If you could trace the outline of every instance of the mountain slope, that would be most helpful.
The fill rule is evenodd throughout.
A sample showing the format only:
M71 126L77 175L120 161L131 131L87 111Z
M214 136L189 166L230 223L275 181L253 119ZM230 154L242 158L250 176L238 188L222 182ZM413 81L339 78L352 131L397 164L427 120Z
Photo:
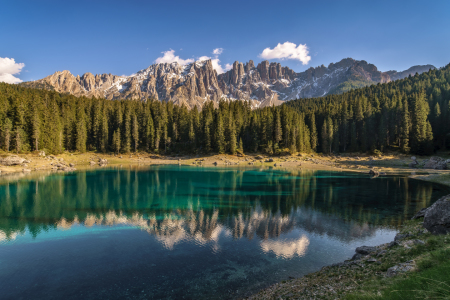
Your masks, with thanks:
M235 62L231 70L219 75L213 68L211 60L199 61L186 65L175 63L154 64L130 76L120 76L108 74L96 75L87 72L82 76L74 76L68 71L57 72L40 80L22 83L23 86L55 90L62 93L68 93L78 96L96 97L110 99L143 99L152 98L164 101L172 101L177 104L192 107L196 105L201 108L206 101L212 101L216 103L222 98L230 100L240 99L250 101L253 108L278 105L287 100L303 98L319 97L329 94L338 94L356 88L378 83L383 83L406 77L410 74L421 73L435 67L430 65L422 66L415 66L402 72L393 71L383 72L379 71L377 67L364 61L358 61L351 58L346 58L337 63L332 63L327 67L321 66L297 73L287 67L282 67L280 63L263 61L256 66L252 60L247 63Z

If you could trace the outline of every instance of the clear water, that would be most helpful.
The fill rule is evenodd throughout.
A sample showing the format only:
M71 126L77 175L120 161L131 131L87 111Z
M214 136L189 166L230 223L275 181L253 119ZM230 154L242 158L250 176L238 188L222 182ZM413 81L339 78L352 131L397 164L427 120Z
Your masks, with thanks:
M292 172L269 169L230 169L172 166L154 166L145 168L119 168L41 175L0 181L0 299L220 299L241 298L271 284L318 270L324 266L350 258L357 246L381 244L392 240L399 225L414 213L450 191L444 186L401 177L380 177L372 179L366 175L323 171L304 171Z

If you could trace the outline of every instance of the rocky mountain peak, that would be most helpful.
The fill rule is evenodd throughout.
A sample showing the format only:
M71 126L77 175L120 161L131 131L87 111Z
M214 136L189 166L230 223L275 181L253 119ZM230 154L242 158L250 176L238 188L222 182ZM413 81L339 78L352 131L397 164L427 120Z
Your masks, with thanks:
M388 82L426 71L435 67L430 65L412 67L402 72L393 71L383 72L379 71L376 66L363 60L358 61L348 57L336 63L330 63L327 67L323 65L298 73L276 62L262 61L255 66L253 59L245 63L234 61L231 69L219 76L214 68L211 60L198 61L185 65L175 62L154 64L129 76L120 76L108 74L98 74L86 73L81 76L75 76L66 70L55 73L35 82L22 83L23 85L50 88L62 93L69 93L77 96L96 97L110 99L146 99L151 98L163 101L169 101L192 108L196 105L201 108L206 101L212 101L217 105L220 99L226 99L231 101L238 99L249 101L253 107L263 107L267 105L276 105L288 100L302 98L319 97L327 94L345 91L341 87L346 83L353 88L371 84Z

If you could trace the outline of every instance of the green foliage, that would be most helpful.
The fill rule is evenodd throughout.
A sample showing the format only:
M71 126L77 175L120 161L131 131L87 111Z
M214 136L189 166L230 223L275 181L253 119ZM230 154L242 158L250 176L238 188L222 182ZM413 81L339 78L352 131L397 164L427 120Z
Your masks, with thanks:
M331 152L360 151L364 152L378 150L384 152L390 148L395 149L400 149L405 153L410 152L421 155L429 155L437 149L442 149L450 145L450 64L445 67L388 83L367 86L337 95L329 95L321 98L301 99L290 101L284 104L294 108L319 129L319 138L316 146L313 134L310 140L312 149L317 148L325 152L330 152L329 130L324 128L325 123L330 127L329 117L332 121L333 134Z

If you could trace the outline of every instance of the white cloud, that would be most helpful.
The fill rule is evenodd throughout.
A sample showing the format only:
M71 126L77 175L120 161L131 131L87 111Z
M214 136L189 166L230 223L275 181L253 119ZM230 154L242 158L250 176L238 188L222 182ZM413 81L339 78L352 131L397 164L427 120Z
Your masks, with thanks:
M196 60L200 61L211 60L212 66L216 70L218 74L221 74L231 69L232 69L232 65L228 64L223 68L220 63L220 59L217 57L223 52L223 48L217 48L213 50L214 57L205 56L201 56ZM194 62L194 59L190 59L182 60L179 56L175 56L175 50L169 50L161 53L165 54L161 57L160 57L155 60L156 63L166 63L177 62L184 65Z
M1 58L0 56L0 82L13 83L18 83L22 82L22 80L12 75L19 74L21 74L20 73L22 69L25 65L24 63L16 63L14 59L15 58Z
M223 50L223 48L217 48L213 50L213 54L215 55L219 55L222 54Z
M211 57L206 56L202 56L198 58L198 61L203 61L211 59Z
M309 54L308 48L305 43L304 45L300 44L297 46L293 43L289 42L285 42L283 45L279 43L276 47L272 49L268 48L264 49L262 53L258 56L265 59L282 59L280 60L288 59L297 60L301 61L304 66L311 60L311 56L307 55Z
M224 73L232 68L232 65L228 64L226 64L225 68L222 67L220 63L220 58L219 60L218 55L216 55L215 58L210 57L206 56L202 56L198 58L199 61L210 60L214 69L216 70L218 74L220 74ZM217 50L216 48L215 50Z
M161 57L159 57L154 61L157 63L169 63L176 62L182 65L188 64L194 62L194 59L188 59L184 60L174 54L175 50L169 50L161 53L165 54Z

